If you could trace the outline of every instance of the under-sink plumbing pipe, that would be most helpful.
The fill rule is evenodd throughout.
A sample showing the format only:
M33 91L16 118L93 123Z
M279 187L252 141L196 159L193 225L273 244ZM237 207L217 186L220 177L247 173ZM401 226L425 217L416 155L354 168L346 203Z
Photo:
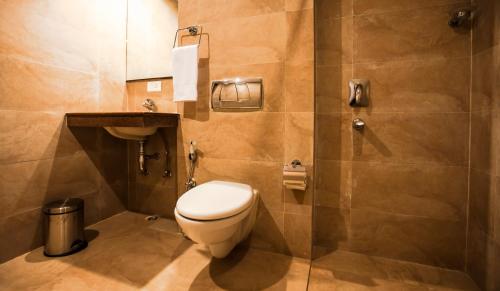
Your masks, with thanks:
M145 154L144 148L145 140L140 140L139 142L138 140L139 146L139 154L138 159L139 167L139 171L143 176L148 175L148 172L146 168L146 160L152 159L159 160L160 156L161 155L157 152L149 155Z

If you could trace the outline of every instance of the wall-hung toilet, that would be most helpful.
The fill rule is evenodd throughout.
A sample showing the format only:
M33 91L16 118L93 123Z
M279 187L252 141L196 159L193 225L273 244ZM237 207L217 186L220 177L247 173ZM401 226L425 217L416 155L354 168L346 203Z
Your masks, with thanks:
M179 198L175 210L175 217L179 225L183 231L189 238L198 243L206 245L214 257L221 258L226 257L236 245L247 237L254 225L257 213L258 197L257 191L253 189L249 185L237 183L220 181L212 181L200 185L188 191Z

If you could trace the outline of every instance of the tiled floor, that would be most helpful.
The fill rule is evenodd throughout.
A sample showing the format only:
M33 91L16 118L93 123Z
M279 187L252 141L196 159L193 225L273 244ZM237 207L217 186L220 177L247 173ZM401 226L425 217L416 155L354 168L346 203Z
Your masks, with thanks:
M343 252L336 252L313 261L311 271L309 261L277 254L250 249L238 248L225 260L211 259L205 249L185 239L177 233L177 228L174 222L168 220L146 221L144 215L125 212L90 227L87 234L92 239L88 248L74 255L60 258L45 258L40 248L0 265L0 290L203 290L418 290L476 290L472 282L462 273L413 264Z
M386 291L401 290L479 290L470 278L465 274L461 272L443 269L429 266L370 256L347 252L337 251L313 261L311 270L308 290L318 291L319 290L382 290Z
M95 237L90 243L88 248L74 255L60 258L45 258L40 248L0 265L0 290L135 290L140 289L151 290L306 290L309 268L308 260L249 249L238 249L225 260L211 259L208 252L198 245L192 243L178 234L176 224L170 220L145 221L145 216L128 211L89 227L93 231L87 233Z

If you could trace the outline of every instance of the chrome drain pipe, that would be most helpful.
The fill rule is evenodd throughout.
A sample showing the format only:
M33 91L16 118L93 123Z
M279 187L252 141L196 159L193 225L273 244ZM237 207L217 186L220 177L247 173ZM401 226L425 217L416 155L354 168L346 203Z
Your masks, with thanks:
M139 146L139 154L138 158L139 170L140 174L145 176L149 174L148 173L146 166L146 161L151 159L158 160L159 160L160 156L161 155L157 152L149 155L145 153L144 144L145 146L145 140L140 140L139 142L138 140Z

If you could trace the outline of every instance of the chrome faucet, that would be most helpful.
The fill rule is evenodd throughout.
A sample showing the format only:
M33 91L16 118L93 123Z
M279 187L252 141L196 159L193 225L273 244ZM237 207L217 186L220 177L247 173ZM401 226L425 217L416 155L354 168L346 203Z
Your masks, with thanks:
M142 107L146 108L148 111L149 112L154 112L156 108L155 102L151 99L147 98L149 99L145 99L142 105Z

